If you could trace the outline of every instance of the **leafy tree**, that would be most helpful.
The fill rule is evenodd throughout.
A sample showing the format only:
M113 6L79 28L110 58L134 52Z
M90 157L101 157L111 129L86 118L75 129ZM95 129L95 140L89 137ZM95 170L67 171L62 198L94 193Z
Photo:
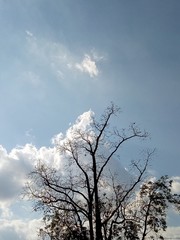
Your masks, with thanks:
M143 163L132 161L133 172L137 172L133 176L127 173L125 181L119 178L121 173L116 173L111 169L111 165L117 156L118 151L122 145L131 139L143 139L148 136L147 132L141 130L133 123L127 131L124 130L120 131L116 128L109 127L111 118L119 112L119 108L113 104L107 108L99 121L92 116L89 124L84 128L76 126L70 129L70 134L60 140L57 144L58 151L63 160L61 168L54 167L47 164L40 160L34 170L30 174L30 178L27 184L26 193L30 199L35 201L34 210L44 211L44 216L45 228L40 230L41 235L44 234L44 238L69 240L73 239L84 240L88 239L92 240L131 239L144 239L147 234L151 231L157 232L162 229L165 230L165 212L167 208L166 200L173 202L177 200L176 204L179 204L178 196L172 196L170 190L171 185L166 185L167 179L163 178L155 183L150 181L142 185L139 195L139 199L137 201L137 190L145 175L152 152L148 152Z
M163 240L162 231L165 231L167 227L166 217L167 213L167 209L171 206L175 207L177 211L180 211L180 195L172 193L172 180L169 179L168 176L163 176L159 178L161 179L155 180L151 179L143 183L137 195L135 200L130 202L130 205L126 209L126 220L124 226L125 232L129 239L135 239L134 236L138 239L144 240L147 236L152 239L157 239L154 237L158 237Z

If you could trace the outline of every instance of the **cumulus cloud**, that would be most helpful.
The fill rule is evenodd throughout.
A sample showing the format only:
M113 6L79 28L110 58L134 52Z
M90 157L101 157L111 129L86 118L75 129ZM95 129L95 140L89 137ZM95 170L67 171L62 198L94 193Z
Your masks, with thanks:
M94 60L87 54L85 54L84 58L81 63L77 63L76 66L76 68L82 72L88 73L91 76L89 77L94 77L98 76L99 72L99 71L96 64L95 60Z
M37 160L42 159L49 164L54 164L54 166L58 165L60 161L59 155L58 154L54 147L42 147L38 149L32 144L27 144L24 146L14 148L8 153L4 147L0 145L0 224L0 240L13 239L18 240L22 239L27 240L33 240L37 239L37 234L36 230L40 223L40 220L36 219L33 220L29 215L31 211L23 208L24 204L26 200L21 197L23 187L27 180L27 176L37 162ZM26 220L22 220L25 214Z
M13 239L17 240L21 239L30 240L35 240L37 235L36 229L41 223L39 219L32 219L32 215L31 217L27 214L26 218L24 211L22 214L22 207L26 200L23 200L19 198L22 191L24 185L27 180L27 174L32 170L34 166L37 162L37 160L42 159L46 163L57 168L62 170L64 160L64 156L60 156L59 153L54 145L60 144L60 143L72 138L78 129L91 132L91 124L93 120L94 114L91 110L84 113L77 118L75 124L71 125L64 135L62 133L58 134L52 138L52 143L55 144L51 147L42 147L38 149L32 144L27 144L24 146L14 148L8 153L6 149L2 146L0 146L0 224L0 240ZM111 165L111 171L117 171L121 178L125 179L130 177L127 173L119 163L119 162L114 159ZM174 192L179 192L180 188L180 177L173 177L174 182L173 187ZM103 149L103 154L106 155L105 149ZM178 227L174 231L179 232ZM93 139L93 132L91 136ZM169 235L171 232L169 229ZM27 218L24 220L22 219Z
M18 240L22 239L27 240L37 240L38 238L38 228L42 225L41 220L42 219L33 219L33 220L26 221L28 220L0 220L0 240L10 240L8 239Z
M58 156L59 156L56 151L54 147L50 148L42 147L38 150L33 144L27 144L21 147L16 147L9 152L11 153L7 153L6 149L0 146L0 204L1 216L7 216L9 211L10 206L21 199L19 197L22 192L22 188L27 180L27 174L32 170L38 159L44 159L44 161L51 162L51 164L55 163L59 161Z
M86 133L88 137L88 141L89 141L93 142L95 137L95 133L92 127L92 124L94 120L94 112L90 110L86 112L85 112L77 118L76 122L71 126L70 126L65 135L61 133L53 137L52 142L59 145L60 146L65 143L73 140L73 139L81 145L82 144L81 139L82 141L81 136L79 139L79 134L77 134L78 132L85 133ZM127 172L123 166L122 166L117 158L115 158L106 165L106 169L105 170L107 178L111 178L111 174L115 174L113 175L116 176L117 181L121 181L123 183L128 184L132 180L132 176ZM91 157L87 154L85 159L83 152L79 157L79 162L83 165L89 164L90 161L91 163ZM103 155L105 157L109 156L108 143L107 146L103 145L100 150L98 148L98 153L99 155ZM76 176L79 169L74 170L75 166L73 166L73 171ZM102 158L98 159L100 165L102 165ZM61 167L63 167L63 160L62 158ZM63 155L64 159L65 159L66 155Z
M52 144L57 145L58 145L65 142L67 139L70 140L74 139L77 136L76 131L81 130L81 131L85 131L90 133L91 129L91 124L93 120L94 114L94 112L90 110L86 112L85 112L77 118L76 122L71 126L69 128L66 132L66 134L60 133L54 136L51 140Z
M1 146L0 147L0 202L5 202L10 204L18 195L24 182L26 174L29 172L32 167L33 157L33 155L36 150L37 149L33 146L28 144L22 148L15 148L8 154L6 150L6 149Z

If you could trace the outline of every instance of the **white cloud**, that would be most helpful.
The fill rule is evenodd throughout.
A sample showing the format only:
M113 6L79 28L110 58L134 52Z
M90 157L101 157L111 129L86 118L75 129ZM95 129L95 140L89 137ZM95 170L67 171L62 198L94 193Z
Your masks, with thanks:
M89 77L94 77L98 76L99 72L99 71L96 64L95 60L91 59L91 57L87 54L85 54L84 58L81 63L78 63L75 65L77 69L81 71L82 72L88 73L91 76Z
M11 239L16 240L37 240L38 238L38 229L41 225L41 219L25 220L20 220L14 219L16 220L0 220L0 240L7 240Z
M77 118L76 122L71 126L69 128L66 132L65 136L61 133L53 137L52 142L59 146L59 147L65 143L69 141L75 140L75 141L81 145L82 145L82 139L79 134L76 134L79 132L84 133L88 140L89 141L93 142L94 141L95 133L92 128L92 125L94 116L94 112L90 110L86 112L85 112ZM105 171L106 171L106 175L110 177L111 179L111 174L113 174L117 176L117 180L127 184L132 180L132 176L128 173L116 158L114 158L111 162L107 164ZM89 164L90 160L89 156L87 155L85 159L83 153L82 155L80 154L79 158L79 162L83 165ZM106 146L102 146L102 148L98 151L98 155L109 156L108 145ZM75 176L79 170L79 169L74 170L74 165L72 171L75 172ZM102 160L100 158L99 160L99 164L102 164ZM62 167L65 161L63 161L62 160L61 167ZM63 160L67 157L64 153L64 158Z
M180 194L180 176L175 176L171 178L173 181L172 185L172 189L173 193Z
M33 144L26 144L25 146L13 148L10 153L7 153L6 149L0 146L0 208L1 212L0 217L9 215L10 211L10 207L16 202L20 201L19 197L22 192L22 188L27 180L27 175L32 169L38 159L47 159L47 161L56 164L59 160L58 155L54 148L50 148L42 147L38 150Z
M97 62L104 60L103 56L98 54L94 48L89 54L85 54L83 59L80 63L79 60L80 56L76 54L71 51L64 45L60 43L51 41L36 37L29 31L26 31L27 39L27 52L30 56L34 58L34 60L37 64L41 64L47 71L47 69L61 82L68 82L63 80L68 76L68 81L76 77L76 74L71 74L74 73L78 70L83 73L87 74L91 77L97 77L99 73L99 70L97 66ZM36 84L37 79L33 76L30 75L29 78L32 78L32 83Z
M0 208L1 212L0 217L6 219L11 219L9 218L13 217L13 213L10 208L10 202L6 201L0 201ZM11 202L12 204L12 201Z
M90 110L86 112L85 112L77 118L76 123L69 127L70 128L66 131L66 135L64 135L61 133L58 134L53 137L51 141L53 143L51 144L57 145L62 143L68 139L72 140L76 135L76 131L79 129L81 129L81 131L85 131L88 132L91 128L92 119L94 115L94 112Z
M0 203L5 202L10 204L19 194L25 178L27 173L31 170L32 166L33 158L33 151L37 151L34 146L28 144L22 148L15 148L8 154L6 150L1 146L0 147Z
M47 163L54 164L54 166L59 166L60 158L54 147L50 148L42 147L38 150L33 144L26 144L25 146L13 148L9 153L0 144L0 240L7 240L11 239L18 240L22 239L27 240L33 240L37 239L37 234L36 230L39 225L40 227L40 220L36 219L32 220L32 213L26 209L22 207L27 204L25 199L23 200L21 196L24 185L27 180L27 174L32 170L38 159L45 159ZM25 216L26 220L22 220Z
M0 145L0 240L13 239L17 240L21 239L30 240L35 240L37 235L36 228L40 225L40 220L36 219L30 219L33 217L28 215L28 211L23 210L23 204L24 206L26 201L19 198L22 191L22 188L27 180L27 174L31 171L37 160L42 159L46 163L57 168L58 169L62 169L63 164L64 160L64 156L60 156L58 152L54 146L50 147L42 147L38 149L32 144L26 144L25 146L19 147L14 148L8 153L4 147ZM91 110L84 113L80 116L76 120L75 124L70 126L65 135L61 134L56 135L52 140L52 143L55 145L73 137L77 129L81 129L81 131L88 131L93 139L93 132L91 132L91 125L94 114ZM126 179L124 178L129 177L127 173L119 163L118 161L114 160L111 166L112 171L117 171L121 178ZM174 181L173 186L174 191L178 192L180 188L180 177L173 177ZM177 227L174 231L178 232L179 230ZM103 148L103 153L105 156L106 150L105 152ZM172 228L169 229L169 235ZM27 211L27 216L25 216ZM24 221L24 217L26 220Z

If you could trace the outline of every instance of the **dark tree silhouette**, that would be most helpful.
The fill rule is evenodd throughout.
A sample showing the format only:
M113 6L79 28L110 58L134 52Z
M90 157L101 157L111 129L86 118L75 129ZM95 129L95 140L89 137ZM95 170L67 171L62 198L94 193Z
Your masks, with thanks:
M45 227L40 230L41 235L50 239L83 239L98 240L125 239L144 239L151 230L155 232L166 228L165 213L168 206L166 202L175 202L177 206L179 203L179 196L175 196L171 194L171 185L165 185L168 183L167 178L162 178L156 182L149 181L141 186L138 201L137 198L137 190L145 175L152 152L148 152L143 162L132 162L133 169L137 172L133 176L128 173L125 181L119 178L120 173L113 172L111 168L111 163L117 157L117 153L121 146L131 139L143 139L148 136L147 132L139 130L133 122L127 131L110 127L110 121L113 116L118 114L119 108L113 104L107 108L98 122L93 116L89 125L84 129L76 127L71 127L71 135L63 139L57 144L57 148L63 160L63 167L59 169L43 163L43 160L40 160L34 170L30 173L30 177L26 187L26 195L31 199L35 201L34 210L44 211L44 217Z

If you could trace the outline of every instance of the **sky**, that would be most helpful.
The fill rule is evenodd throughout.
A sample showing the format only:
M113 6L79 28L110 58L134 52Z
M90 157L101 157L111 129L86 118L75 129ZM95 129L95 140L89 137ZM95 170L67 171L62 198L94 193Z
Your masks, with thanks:
M39 219L26 202L18 199L27 174L31 169L37 156L49 159L53 158L54 148L51 142L53 136L61 132L65 133L69 126L74 123L77 117L91 109L97 117L101 115L105 109L112 101L121 108L121 115L113 121L118 128L127 128L130 123L136 122L139 127L148 131L150 136L145 143L130 143L127 147L128 153L122 153L121 164L126 167L133 157L131 153L144 147L155 148L156 151L152 160L150 172L158 176L167 174L175 180L174 189L180 192L180 152L179 148L180 118L180 79L180 0L174 0L125 0L93 0L89 1L79 0L29 0L0 0L0 120L0 223L0 240L13 239L17 240L22 239L28 240L36 239L36 232L31 230L40 223ZM167 236L180 236L180 218L174 215Z

